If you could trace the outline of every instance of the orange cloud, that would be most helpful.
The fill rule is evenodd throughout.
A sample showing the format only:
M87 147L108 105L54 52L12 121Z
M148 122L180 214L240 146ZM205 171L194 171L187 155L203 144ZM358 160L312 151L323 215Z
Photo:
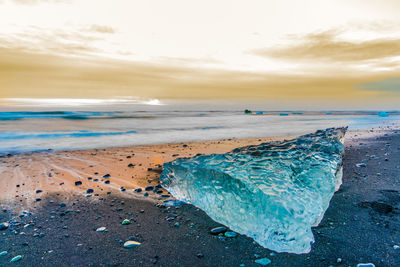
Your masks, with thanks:
M254 54L265 57L294 61L302 60L344 62L358 62L372 60L379 60L393 57L400 56L400 38L384 39L379 39L356 42L338 40L336 31L328 31L320 33L314 34L309 34L300 39L299 43L285 47L260 49L253 51Z

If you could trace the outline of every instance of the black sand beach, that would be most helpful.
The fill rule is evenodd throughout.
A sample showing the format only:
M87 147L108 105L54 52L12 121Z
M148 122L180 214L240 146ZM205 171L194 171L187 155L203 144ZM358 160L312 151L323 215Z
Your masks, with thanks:
M15 217L19 224L0 231L0 251L7 251L8 255L0 256L0 266L242 266L262 266L254 262L258 258L266 257L272 261L268 266L355 266L359 263L371 262L378 266L400 266L400 227L400 132L395 130L372 131L350 132L346 134L343 183L339 191L334 196L321 224L313 230L315 238L311 253L300 255L273 252L258 245L249 238L244 236L229 238L210 234L210 229L220 225L213 221L202 211L191 205L168 207L150 201L126 198L121 194L113 193L102 200L96 201L78 196L74 199L65 200L62 195L50 196L42 200L43 206L29 216ZM0 212L0 222L9 221L14 214L12 210L6 209ZM122 244L130 238L142 244L133 248L124 248ZM19 262L10 263L11 258L21 254L22 258ZM108 232L95 232L98 227L106 227ZM125 225L120 224L125 219L131 220L131 224ZM63 202L67 203L65 207L59 205Z

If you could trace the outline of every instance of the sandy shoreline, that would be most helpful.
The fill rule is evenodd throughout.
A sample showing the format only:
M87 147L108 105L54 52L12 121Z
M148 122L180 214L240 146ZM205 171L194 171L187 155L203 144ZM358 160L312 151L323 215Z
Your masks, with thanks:
M26 208L30 208L40 206L41 200L50 194L63 194L64 198L73 194L84 195L88 189L93 189L92 198L103 197L109 192L117 193L125 189L124 194L128 194L132 197L142 197L147 186L158 186L159 174L162 164L179 157L189 157L199 154L225 153L238 147L257 144L264 142L279 141L294 137L269 137L267 138L233 139L228 139L213 141L179 143L99 149L51 152L43 152L11 155L1 158L0 177L3 185L0 189L0 201ZM161 199L166 197L166 192L159 187L159 195L149 191L148 199ZM140 187L143 192L137 193L132 190Z
M44 161L81 167L72 170L82 175L82 184L76 187L69 168L63 171L54 169L54 184L36 184L44 179L31 178L37 183L11 188L10 195L15 202L13 194L30 191L40 187L49 189L38 195L43 199L31 215L18 216L14 219L16 223L0 233L0 251L8 251L7 256L0 256L0 265L5 267L13 256L22 255L22 260L11 265L16 266L230 266L262 266L255 263L255 259L266 257L271 260L270 266L355 266L361 262L371 262L378 266L400 266L400 250L395 246L400 246L400 172L400 130L351 131L346 135L345 146L343 185L335 194L320 225L313 229L315 240L311 253L299 255L284 253L275 253L256 244L252 239L242 235L233 238L211 235L210 229L219 225L194 206L165 207L161 201L149 201L140 192L138 199L129 193L138 185L142 187L157 183L158 173L146 170L159 163L151 156L162 156L161 160L169 160L175 154L186 156L213 151L222 153L250 141L230 140L203 142L198 146L193 143L175 144L129 148L123 151L119 148L102 150L81 151L26 154L1 159L10 168L15 164L32 164ZM105 187L103 182L88 181L85 172L90 174L96 170L99 177L110 172L114 187ZM15 210L5 208L0 214L0 222L9 221L16 215ZM85 198L86 187L94 185L95 192L103 192L97 197ZM140 246L133 249L123 248L123 242L130 239L140 242ZM124 167L134 160L143 162L141 168ZM105 226L109 232L99 233L95 229ZM127 192L120 192L119 187L124 181ZM123 219L131 219L131 225L121 225ZM107 155L109 160L103 160L104 165L94 165ZM59 180L71 183L64 187L57 184ZM114 170L109 169L107 164L120 164ZM150 193L154 200L162 199L158 194ZM267 140L251 139L256 144ZM357 163L365 163L367 167L357 167ZM106 190L112 191L111 195L104 194ZM87 162L90 155L93 163ZM0 204L6 204L5 200L0 200ZM67 188L63 192L58 188ZM64 157L67 152L70 158ZM125 158L133 153L133 157Z

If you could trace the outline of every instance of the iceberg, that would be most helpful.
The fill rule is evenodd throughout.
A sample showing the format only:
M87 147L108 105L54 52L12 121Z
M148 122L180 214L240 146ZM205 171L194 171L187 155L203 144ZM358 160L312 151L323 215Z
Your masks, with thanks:
M189 158L180 158L164 164L160 181L162 186L166 189L177 199L194 205L202 209L214 220L241 234L247 235L264 247L279 252L285 252L301 254L310 252L314 238L310 227L316 226L320 223L333 195L339 188L342 182L342 157L344 153L343 140L347 127L342 128L332 128L301 136L295 139L278 142L272 142L238 148L225 154L199 155Z

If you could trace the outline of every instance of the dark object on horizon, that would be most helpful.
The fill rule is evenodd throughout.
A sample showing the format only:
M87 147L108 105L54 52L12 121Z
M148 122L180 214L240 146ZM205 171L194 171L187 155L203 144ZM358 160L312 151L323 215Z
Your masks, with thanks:
M244 112L246 114L252 114L252 111L247 109L245 109Z

